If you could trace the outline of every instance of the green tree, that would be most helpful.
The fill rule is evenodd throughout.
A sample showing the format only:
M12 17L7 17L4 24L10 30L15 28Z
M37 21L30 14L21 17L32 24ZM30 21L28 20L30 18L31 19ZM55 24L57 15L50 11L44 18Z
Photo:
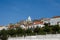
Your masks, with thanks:
M34 30L34 32L38 35L42 35L46 34L46 31L45 33L44 28L40 28L37 26Z
M6 30L9 32L7 32L9 36L14 37L16 37L16 30L12 29Z
M0 36L1 40L7 40L8 39L7 35L7 31L3 29L2 31L1 29Z
M60 29L60 27L57 25L56 25L52 27L52 29L54 33L58 33Z
M26 34L31 36L32 34L33 36L33 31L32 30L28 28L26 31Z
M52 30L52 28L48 26L46 26L45 25L44 30L47 34L50 34Z
M22 28L18 27L17 29L16 27L16 32L17 36L23 36L24 32L24 30Z
M40 28L38 26L34 29L34 33L37 34L39 32Z

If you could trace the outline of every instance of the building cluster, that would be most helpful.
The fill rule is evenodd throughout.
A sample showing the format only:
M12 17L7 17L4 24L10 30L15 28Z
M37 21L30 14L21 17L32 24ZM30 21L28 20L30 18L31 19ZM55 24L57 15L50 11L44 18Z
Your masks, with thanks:
M44 27L45 25L44 24L46 23L50 25L60 25L60 16L55 16L51 18L44 18L33 20L32 21L30 15L27 20L23 20L15 24L10 24L6 27L4 26L0 26L0 30L5 29L11 28L9 29L13 28L20 27L23 29L34 28L36 28L37 26L40 27Z

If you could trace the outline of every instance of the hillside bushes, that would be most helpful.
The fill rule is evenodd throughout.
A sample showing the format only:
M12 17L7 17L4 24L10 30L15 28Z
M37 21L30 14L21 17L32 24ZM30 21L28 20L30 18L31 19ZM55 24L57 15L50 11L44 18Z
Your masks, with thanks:
M52 34L56 34L60 33L60 27L58 25L50 26L46 25L45 27L41 28L37 26L36 28L30 28L26 29L26 30L19 27L18 28L5 30L4 29L0 31L0 39L5 40L7 40L9 36L10 37L20 37L25 36L23 37L28 36L37 35L41 35Z

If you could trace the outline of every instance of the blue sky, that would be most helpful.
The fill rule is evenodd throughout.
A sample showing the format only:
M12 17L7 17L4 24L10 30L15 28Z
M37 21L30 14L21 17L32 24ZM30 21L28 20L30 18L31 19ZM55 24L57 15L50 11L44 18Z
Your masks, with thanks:
M48 17L48 18L54 16L60 16L60 0L0 0L0 25L6 25L10 23L15 23L21 20L23 20L27 19L28 16L31 16L32 19L37 19L45 17L45 18Z

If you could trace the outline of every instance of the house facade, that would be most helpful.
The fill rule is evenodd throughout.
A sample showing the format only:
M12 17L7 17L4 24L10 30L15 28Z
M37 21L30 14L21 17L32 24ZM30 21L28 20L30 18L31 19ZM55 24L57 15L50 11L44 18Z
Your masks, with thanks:
M57 16L50 19L50 25L56 25L60 23L60 16Z
M39 27L44 27L45 26L43 21L39 20L38 21L34 21L33 24L33 25L36 29L37 25Z
M60 16L55 16L51 18L45 18L41 20L45 23L49 23L51 25L58 25L56 24L60 25Z

